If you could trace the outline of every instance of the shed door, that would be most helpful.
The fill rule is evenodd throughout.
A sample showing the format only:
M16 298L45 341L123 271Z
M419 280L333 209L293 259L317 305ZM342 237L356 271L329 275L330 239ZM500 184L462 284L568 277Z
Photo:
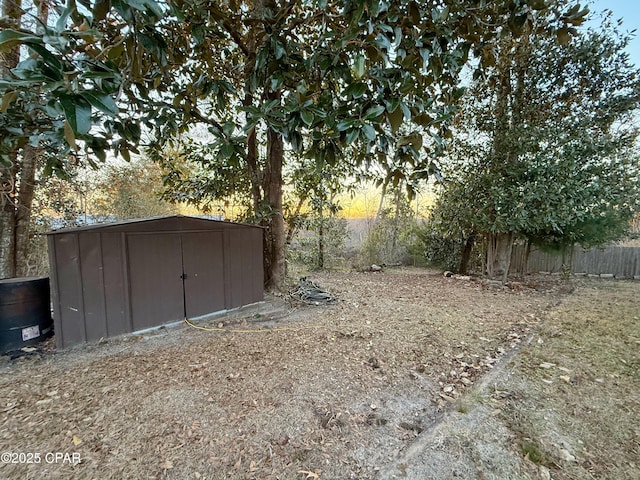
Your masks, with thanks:
M186 314L189 319L225 309L225 290L223 270L223 241L222 232L204 232L202 233L191 233L182 235L183 266L185 275L184 286Z
M142 235L128 235L128 252L130 293L132 322L134 331L160 325L167 322L181 320L184 316L184 303L182 276L181 240L179 235L168 234L148 235Z
M128 235L129 273L131 289L131 311L134 331L160 325L169 322L183 319L185 315L192 318L219 311L225 308L225 292L223 268L223 241L221 232L204 232L200 233L136 235Z

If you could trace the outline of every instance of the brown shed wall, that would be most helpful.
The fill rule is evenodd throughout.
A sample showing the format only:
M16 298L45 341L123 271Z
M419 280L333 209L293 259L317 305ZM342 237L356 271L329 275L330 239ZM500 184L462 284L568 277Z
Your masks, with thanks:
M262 229L254 226L178 216L59 230L48 234L56 346L62 348L160 325L187 317L193 318L263 300Z

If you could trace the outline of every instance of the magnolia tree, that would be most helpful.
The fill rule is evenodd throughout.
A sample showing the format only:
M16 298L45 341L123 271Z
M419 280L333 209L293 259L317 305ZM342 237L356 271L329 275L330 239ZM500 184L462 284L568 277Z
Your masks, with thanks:
M498 43L497 60L489 75L475 78L456 129L458 133L443 189L435 214L443 231L464 240L483 239L487 255L487 274L507 277L512 243L519 238L543 248L562 249L572 245L595 246L624 236L629 221L640 208L640 164L636 141L639 131L635 119L640 98L640 71L630 63L624 50L630 37L618 32L618 26L607 19L599 29L578 32L570 42L558 42L544 35L535 36L526 32L518 38L505 37Z
M148 49L145 32L164 16L164 12L153 2L120 2L114 7L109 1L68 3L66 7L39 1L22 6L20 0L5 0L2 5L0 43L0 279L26 274L26 259L28 255L31 210L37 178L55 173L63 178L80 163L95 166L105 159L109 148L126 158L140 140L141 127L135 117L135 103L123 101L132 84L145 74L141 62L163 64L160 52Z
M195 195L225 195L247 187L256 220L268 228L265 240L265 277L269 287L279 287L284 278L286 232L283 217L283 180L289 152L315 160L320 168L347 161L358 167L381 166L384 177L395 184L406 179L408 185L434 171L433 161L451 133L447 124L461 95L458 77L471 53L486 67L494 62L493 47L497 35L525 30L539 11L545 11L550 20L545 28L561 38L569 34L567 25L581 20L581 11L565 9L565 1L515 0L497 2L445 0L418 1L410 0L278 0L213 2L208 0L171 0L161 3L150 0L82 0L57 9L39 27L25 28L19 15L13 15L14 25L0 33L0 48L10 50L21 44L25 49L22 62L6 63L0 90L4 124L3 173L24 160L27 143L59 152L46 163L52 171L63 172L68 158L96 163L108 145L124 156L140 142L141 131L149 132L148 146L155 159L196 129L206 131L206 138L188 146L212 175L197 183L176 173L166 176L170 185L199 187ZM6 210L17 209L21 199L7 193ZM347 147L354 153L348 160L343 153Z

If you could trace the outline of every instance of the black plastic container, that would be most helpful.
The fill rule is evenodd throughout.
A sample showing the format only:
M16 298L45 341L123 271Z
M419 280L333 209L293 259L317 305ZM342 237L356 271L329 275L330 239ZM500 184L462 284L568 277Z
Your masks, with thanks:
M43 277L39 278L32 277L28 278L17 278L0 280L0 354L37 344L48 337L53 333L53 327L51 315L49 277Z

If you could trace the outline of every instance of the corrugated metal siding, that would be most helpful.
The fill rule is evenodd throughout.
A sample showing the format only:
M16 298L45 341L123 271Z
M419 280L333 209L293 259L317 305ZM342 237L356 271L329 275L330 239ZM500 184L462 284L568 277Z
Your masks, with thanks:
M249 279L245 280L247 276L246 267L248 243L246 241L246 235L243 235L242 232L229 232L230 242L229 248L231 276L231 303L230 307L234 308L242 305L245 300L246 295L246 286ZM239 284L245 286L244 288L238 288ZM239 259L234 262L233 259Z
M83 289L82 282L82 275L80 265L80 255L78 241L78 235L72 234L65 234L54 238L57 262L56 266L59 288L56 290L59 296L57 300L59 304L60 318L54 318L54 330L56 337L56 344L60 347L86 342L84 308L82 294Z
M182 269L180 236L171 234L128 234L127 239L130 295L133 330L140 330L184 318L183 296L181 275Z
M60 230L49 235L52 288L56 344L60 348L147 328L183 318L186 309L187 316L195 317L263 300L262 229L252 226L177 216L157 219Z
M255 269L257 264L262 262L262 236L252 231L242 230L228 231L228 241L226 248L230 259L229 263L230 301L230 308L253 303L261 299L263 290L263 268Z
M225 297L223 232L204 232L182 235L183 266L186 277L184 282L185 290L186 312L189 318L198 317L213 312L224 310L226 306Z
M78 235L78 242L81 262L80 263L82 282L82 298L86 336L86 341L92 342L108 336L105 302L105 296L102 260L101 238L100 234L88 232L82 235Z
M126 304L128 296L128 290L125 281L124 268L126 264L126 259L123 239L124 235L118 232L113 233L101 232L103 268L105 307L105 316L107 319L107 336L113 336L132 331L128 313L128 308Z
M256 302L262 300L264 295L264 271L262 267L263 261L263 232L259 230L248 230L247 234L250 238L250 243L251 247L249 251L251 258L251 280L252 287L251 294L250 302ZM256 265L261 265L261 268L255 268Z

